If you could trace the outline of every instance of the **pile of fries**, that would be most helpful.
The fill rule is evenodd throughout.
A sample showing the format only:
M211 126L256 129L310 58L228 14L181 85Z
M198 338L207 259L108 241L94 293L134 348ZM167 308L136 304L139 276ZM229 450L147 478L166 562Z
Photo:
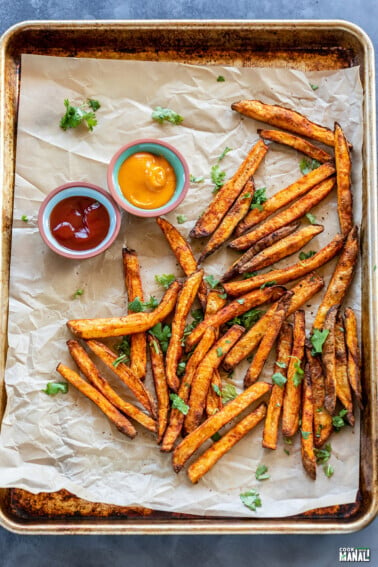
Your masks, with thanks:
M122 317L72 320L66 324L76 338L68 341L69 352L84 376L62 364L57 367L58 372L99 407L122 433L134 438L136 430L132 420L155 433L162 452L173 452L173 469L178 472L201 446L212 437L213 442L188 468L189 479L195 484L219 459L260 422L264 420L262 446L273 451L277 448L280 425L283 436L291 438L300 432L303 466L310 477L316 479L316 450L324 445L333 431L333 418L341 406L349 424L354 425L353 395L361 408L360 359L356 318L352 309L341 307L352 280L358 257L358 231L353 222L350 145L338 123L333 131L313 123L295 111L249 99L231 105L234 110L281 130L258 130L261 139L252 148L236 172L216 194L191 231L191 238L209 237L197 262L188 242L170 222L162 218L156 220L186 277L182 282L173 280L158 306L151 311L135 310ZM289 146L318 162L317 167L257 206L253 206L255 191L254 175L269 149L264 140ZM299 221L336 188L340 232L324 247L288 267L256 273L297 252L325 228L319 224L301 225ZM199 265L218 248L226 244L242 254L224 273L216 289L209 289ZM123 248L124 277L129 302L144 301L139 263L135 251ZM317 312L310 335L306 338L305 311L301 308L324 287L324 278L315 271L338 255L339 259ZM223 385L220 370L229 372L253 354L244 381L245 390L226 402L222 398ZM126 401L117 394L89 356L88 350L100 359L129 389L142 408ZM130 342L129 359L122 359L117 351L101 340L127 337ZM265 313L248 328L239 323L241 316L264 304L270 304ZM274 346L276 350L272 384L258 379ZM147 374L148 351L154 381L156 401L142 382ZM202 320L187 324L187 319L197 299L202 308ZM169 324L165 344L157 338L156 329ZM301 135L333 148L335 156L306 140ZM291 290L283 286L296 280Z

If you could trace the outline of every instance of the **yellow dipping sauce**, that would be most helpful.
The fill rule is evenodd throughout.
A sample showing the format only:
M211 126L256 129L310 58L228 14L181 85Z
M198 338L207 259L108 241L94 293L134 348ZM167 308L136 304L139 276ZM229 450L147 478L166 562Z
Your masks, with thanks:
M147 152L138 152L127 158L120 167L118 178L118 182L121 190L124 196L130 203L139 208L146 209L151 209L158 208L166 204L170 200L174 193L176 185L176 178L174 170L170 164L164 157L155 155Z

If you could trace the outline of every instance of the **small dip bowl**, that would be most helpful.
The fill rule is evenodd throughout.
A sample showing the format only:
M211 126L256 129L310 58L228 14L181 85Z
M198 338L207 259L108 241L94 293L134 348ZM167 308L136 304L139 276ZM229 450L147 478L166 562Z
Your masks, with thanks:
M86 259L97 255L109 248L116 238L120 230L121 216L119 209L109 193L101 188L91 184L83 182L73 182L62 185L50 192L43 202L39 210L38 217L38 225L41 236L45 243L56 253L67 258L78 259ZM53 234L50 224L51 219L51 215L55 207L60 206L63 200L77 197L89 198L102 205L105 211L106 224L110 224L100 241L91 247L78 250L62 245ZM109 218L106 217L106 212Z
M113 157L108 167L107 178L109 189L113 197L121 208L134 215L142 217L156 217L167 213L173 210L182 202L186 195L189 187L189 169L185 159L174 147L167 143L156 139L140 139L125 145L119 149ZM137 153L142 153L144 152L160 156L167 160L174 170L176 181L174 193L168 202L158 208L146 209L138 207L131 203L123 194L119 184L119 172L122 165L129 157Z

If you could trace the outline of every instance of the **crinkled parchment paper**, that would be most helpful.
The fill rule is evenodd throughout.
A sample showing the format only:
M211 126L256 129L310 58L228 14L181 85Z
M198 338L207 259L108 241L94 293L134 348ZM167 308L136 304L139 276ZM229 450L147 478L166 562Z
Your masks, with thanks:
M48 396L41 391L48 381L60 379L54 369L59 361L74 366L66 352L66 319L124 314L126 306L120 249L125 243L139 252L146 295L163 296L153 277L158 273L182 274L154 221L123 216L122 228L117 242L102 256L78 262L58 257L44 245L37 230L37 212L44 197L57 186L68 181L88 181L106 188L106 168L113 153L123 144L142 137L162 138L177 147L187 158L192 175L206 177L203 184L192 184L186 201L167 218L176 224L176 214L184 214L188 220L179 227L186 236L211 197L210 169L226 146L234 148L219 165L231 175L257 138L257 123L230 110L231 103L242 98L257 98L270 103L280 103L305 113L308 117L331 128L337 119L353 144L353 184L356 220L360 221L362 117L362 92L358 68L329 72L304 73L290 70L191 66L180 64L59 58L25 55L22 59L21 95L18 122L16 179L9 312L9 350L6 375L8 402L1 429L0 486L20 487L33 492L66 489L85 499L123 505L139 504L158 509L198 514L244 516L287 516L317 507L354 501L358 487L359 427L348 427L331 437L333 477L327 479L320 466L315 483L306 476L301 464L299 435L290 447L281 440L276 452L261 448L262 423L226 455L195 487L189 482L184 471L177 475L171 469L171 455L161 454L152 435L138 427L138 437L131 441L118 432L94 405L71 386L67 395ZM266 186L269 195L301 177L298 165L301 156L292 150L273 144L256 176L256 187ZM98 125L92 133L82 128L65 132L58 128L65 98L78 102L90 96L99 100ZM324 232L307 245L306 250L319 249L338 231L334 194L312 212L327 226ZM173 108L185 117L182 125L159 124L151 120L151 109L158 105ZM205 262L206 274L220 274L235 256L230 252L219 251ZM254 488L260 492L263 506L254 514L241 504L239 493ZM269 467L270 480L257 482L254 471L261 462ZM359 311L359 274L347 301ZM320 294L307 305L307 322L309 326ZM240 388L245 365L232 378ZM272 375L272 359L264 370L263 379ZM335 263L322 270L327 282ZM85 289L82 297L71 299L78 287ZM295 263L297 255L281 264ZM224 75L225 82L217 82L218 75ZM194 248L198 252L202 244L196 241ZM27 214L27 224L20 218Z

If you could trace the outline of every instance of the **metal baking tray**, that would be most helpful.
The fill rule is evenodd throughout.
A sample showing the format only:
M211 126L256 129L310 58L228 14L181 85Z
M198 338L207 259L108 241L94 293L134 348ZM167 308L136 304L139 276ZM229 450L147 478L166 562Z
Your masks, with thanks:
M4 34L0 45L1 79L0 108L1 115L0 150L2 188L0 198L2 207L1 226L1 276L0 299L1 326L0 369L1 391L0 417L5 406L4 369L7 346L7 321L9 269L19 90L21 53L40 54L61 57L84 57L184 62L188 63L264 67L288 67L303 70L332 70L359 65L364 94L363 186L362 191L363 208L362 245L363 282L362 299L363 320L362 329L363 359L363 392L366 403L363 415L361 435L360 484L356 503L309 511L296 517L259 519L213 518L158 512L143 508L128 508L85 502L66 492L32 494L20 489L0 489L0 525L12 531L22 533L172 534L183 533L332 533L357 531L373 520L377 512L377 415L378 331L378 273L373 268L378 262L378 234L376 169L374 50L370 41L362 30L353 24L343 21L204 21L44 21L20 23Z

